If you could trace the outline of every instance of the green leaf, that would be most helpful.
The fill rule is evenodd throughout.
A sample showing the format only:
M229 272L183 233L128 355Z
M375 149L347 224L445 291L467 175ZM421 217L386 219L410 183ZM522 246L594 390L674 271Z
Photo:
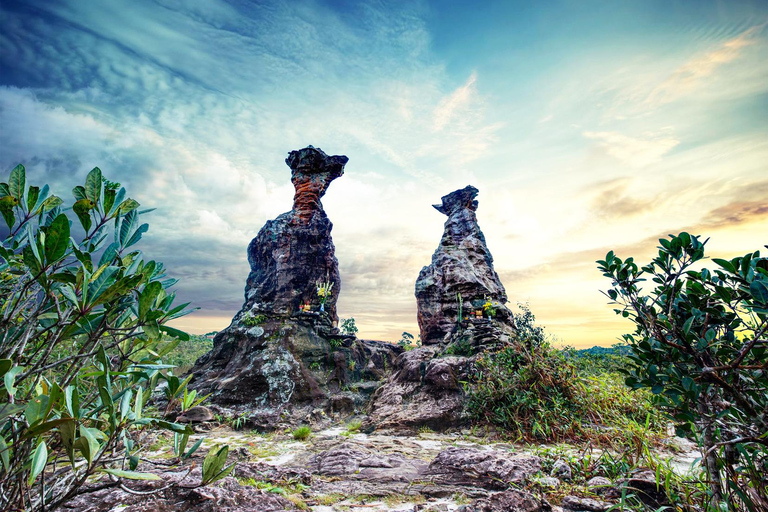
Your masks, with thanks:
M101 170L97 167L96 167L90 171L86 178L85 189L85 194L88 199L94 203L99 203L101 198L103 179Z
M116 189L104 189L104 211L106 215L110 213L115 202L116 196Z
M99 261L99 266L112 264L115 258L116 258L119 247L119 245L113 242L105 249Z
M150 473L146 473L124 470L115 469L107 468L102 468L97 471L107 473L120 478L124 478L132 480L151 480L149 481L161 480L160 476Z
M107 290L115 281L114 276L119 270L119 268L115 266L105 266L107 267L102 267L92 276L91 281L88 286L88 300L92 303L96 301L103 292Z
M10 449L7 445L4 437L0 434L0 469L3 469L7 473L10 468L9 459L10 461Z
M49 397L46 395L39 395L32 398L25 409L25 415L29 424L33 425L44 420L48 406Z
M750 294L759 302L763 304L768 304L768 283L762 279L755 279L750 285Z
M16 366L5 373L4 377L4 381L5 387L10 397L15 395L16 388L14 387L16 375L20 373L25 369L21 366Z
M47 446L44 440L41 440L34 453L32 459L30 475L27 482L29 486L32 486L36 479L44 469L47 462L48 453Z
M153 308L154 303L158 295L162 289L162 286L160 282L154 281L147 284L144 289L140 294L139 299L139 319L144 319L149 311Z
M88 199L86 195L85 188L82 186L76 186L72 191L74 196L77 201L83 200L87 200Z
M88 199L81 199L76 202L73 206L73 210L77 216L86 232L88 232L92 225L92 220L90 214L91 209L96 205Z
M9 229L12 228L15 223L15 218L14 207L18 204L18 200L11 195L0 198L0 213L3 217Z
M0 359L0 377L2 377L10 370L13 365L13 361L9 359Z
M164 325L159 326L160 331L164 332L170 336L177 338L183 341L188 341L190 338L189 334L183 331Z
M7 183L2 182L1 184L0 182L0 198L2 198L10 195L10 191L9 187Z
M27 211L33 212L37 203L38 198L40 194L40 188L35 186L29 186L27 196Z
M76 444L81 451L88 462L90 464L98 453L101 446L96 436L102 434L97 429L81 426L80 429L81 436Z
M129 247L135 245L141 238L143 234L148 231L149 227L148 223L143 223L138 228L132 235L124 247Z
M722 259L716 258L714 258L711 260L726 270L731 273L736 273L736 268L730 261Z
M205 485L216 480L218 475L221 474L227 459L229 447L225 445L220 448L215 446L210 449L204 460L202 470L202 480Z
M40 212L43 213L50 211L59 206L64 202L60 197L56 196L51 196L45 200L39 208Z
M53 221L46 232L45 245L45 253L46 263L49 265L58 261L65 255L69 244L70 234L70 228L69 219L63 214L59 214Z
M125 215L130 212L138 208L141 204L134 200L135 199L128 198L119 205L118 210L119 215Z
M26 185L25 169L23 165L19 164L11 171L8 187L10 194L20 201L23 199Z
M75 383L66 387L64 391L65 391L65 403L69 413L72 417L76 419L80 417L79 398L78 384L76 379Z

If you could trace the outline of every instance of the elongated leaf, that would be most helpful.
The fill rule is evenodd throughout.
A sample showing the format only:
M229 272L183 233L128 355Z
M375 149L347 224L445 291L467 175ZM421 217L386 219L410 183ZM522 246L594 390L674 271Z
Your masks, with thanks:
M126 192L125 188L120 188L115 197L113 201L111 209L107 211L107 214L111 216L116 213L117 209L122 203L125 196ZM106 207L105 210L106 211Z
M65 403L69 413L72 417L77 419L80 417L79 396L77 379L74 384L66 387L64 391L65 393Z
M101 257L99 261L99 266L111 264L115 260L117 253L119 249L119 245L116 243L112 243L106 248Z
M118 214L124 215L138 208L141 204L134 200L135 199L128 198L119 205L118 210Z
M139 319L144 319L149 311L153 308L155 300L162 289L162 286L159 282L155 281L147 284L139 297Z
M29 186L27 194L27 211L32 212L35 210L35 205L37 204L38 198L40 194L40 188L35 186Z
M4 378L4 382L6 390L10 396L14 396L16 389L14 385L16 376L25 369L21 366L16 366L5 373Z
M45 253L46 263L50 264L59 261L66 253L70 238L70 227L69 220L64 214L60 214L55 218L53 222L49 227L46 233L45 244Z
M143 223L138 228L132 235L124 247L129 247L135 245L141 238L143 234L148 231L149 227L148 223Z
M116 190L112 189L104 189L104 211L107 215L111 211L114 205L116 196Z
M101 170L97 167L96 167L90 171L86 178L85 189L85 194L88 199L94 203L98 203L101 199L103 179Z
M72 191L74 196L77 201L84 200L88 199L85 190L86 189L82 186L76 186Z
M117 240L121 247L125 248L138 223L138 214L133 210L123 217L121 221Z
M25 169L23 165L19 164L11 171L8 187L11 195L15 197L19 202L23 200L25 190L26 182Z
M44 469L47 462L48 453L47 446L44 440L41 440L36 449L32 457L31 470L28 480L28 485L31 486Z
M97 439L96 435L101 434L97 429L81 426L80 431L82 437L78 439L78 446L89 464L94 460L100 449L101 445Z
M90 303L95 302L103 292L107 290L115 282L114 277L120 268L113 266L105 266L107 267L102 267L94 274L90 283L88 286L88 299Z
M102 468L97 471L110 474L120 478L124 478L132 480L148 480L152 481L161 479L160 477L154 474L150 473L146 473L124 470L115 469L107 468Z
M92 220L89 212L93 209L94 205L89 199L81 199L76 202L73 206L73 210L77 216L86 232L88 232L92 225Z
M190 338L189 334L185 332L166 325L161 325L160 328L161 331L164 332L170 336L177 338L182 341L188 341Z
M759 302L763 304L768 304L768 282L761 279L755 279L750 285L750 292L753 297Z
M7 183L2 182L1 184L0 182L0 198L2 198L10 195L10 191L9 187Z
M7 472L10 468L9 462L10 458L10 449L7 445L5 440L1 434L0 436L0 468Z
M18 200L12 196L8 195L0 199L0 213L3 216L4 220L9 228L12 228L15 223L15 217L14 208L18 202Z
M9 359L0 359L0 377L2 377L10 370L13 365L13 361Z

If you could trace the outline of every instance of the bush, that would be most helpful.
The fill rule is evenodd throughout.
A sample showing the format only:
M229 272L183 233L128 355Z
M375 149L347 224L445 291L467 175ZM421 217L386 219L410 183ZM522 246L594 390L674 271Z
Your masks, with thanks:
M168 290L177 281L167 278L161 263L145 259L134 247L149 227L139 222L138 202L126 197L125 189L104 179L98 167L90 171L83 186L75 186L73 211L83 230L72 229L70 219L61 211L62 199L49 193L49 187L27 186L24 166L13 168L8 183L0 183L0 211L10 233L0 242L0 449L0 507L4 510L53 510L76 494L94 473L105 473L117 484L126 479L157 479L154 475L137 473L140 432L149 427L159 427L183 434L192 432L186 427L146 415L143 407L168 367L161 359L188 335L166 325L168 321L188 313L187 304L174 305L174 294Z
M635 332L623 336L632 349L630 368L626 372L626 383L632 387L650 389L656 397L657 403L673 415L682 434L693 434L698 438L710 488L710 507L714 510L768 510L767 480L768 466L768 380L766 372L768 317L768 259L760 256L759 251L729 260L713 259L719 268L695 270L691 267L704 258L704 242L686 233L660 240L659 254L648 265L640 268L631 257L623 261L610 252L597 263L604 276L612 280L612 288L605 293L619 307L615 312L635 323ZM646 276L651 278L653 289L641 289Z
M650 435L663 429L664 421L652 407L648 399L650 394L633 392L620 381L618 375L608 373L597 376L580 374L571 352L552 348L542 327L536 325L534 316L526 305L521 305L522 313L515 315L518 336L512 345L494 353L482 355L476 362L476 372L467 385L467 412L474 420L500 427L515 438L533 441L557 441L581 439L591 439L620 447L636 447L642 442L641 435ZM647 419L649 429L644 428Z

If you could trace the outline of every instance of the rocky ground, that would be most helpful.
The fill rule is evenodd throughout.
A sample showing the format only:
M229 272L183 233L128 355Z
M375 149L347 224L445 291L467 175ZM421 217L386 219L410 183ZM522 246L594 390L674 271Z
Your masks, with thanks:
M305 441L295 441L289 432L265 434L234 430L228 426L211 424L197 428L206 439L202 449L182 465L172 455L172 437L164 435L151 441L140 470L158 474L164 480L153 482L128 482L123 490L113 485L76 498L65 509L76 511L101 512L172 511L256 511L261 512L311 510L315 512L372 511L496 512L501 511L605 511L615 502L623 485L642 490L649 503L664 504L663 496L656 491L651 474L639 472L629 480L613 481L597 476L585 481L578 468L587 457L597 458L600 451L584 454L583 448L566 446L536 446L506 443L468 430L446 434L423 431L413 435L367 434L342 426L315 432ZM230 445L230 460L238 460L234 475L212 485L200 488L200 467L207 448L219 444ZM675 440L664 455L675 461L680 471L686 471L697 455L693 446L681 440ZM154 494L142 494L167 486L172 481L175 485Z

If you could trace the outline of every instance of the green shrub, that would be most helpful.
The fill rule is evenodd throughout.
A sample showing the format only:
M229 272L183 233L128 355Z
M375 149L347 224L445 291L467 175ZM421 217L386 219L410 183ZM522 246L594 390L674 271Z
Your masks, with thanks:
M570 351L563 351L552 348L543 329L535 324L535 317L525 305L521 305L522 313L514 316L518 335L512 346L478 357L475 373L466 385L467 399L466 409L471 418L482 423L489 423L501 428L514 438L539 441L590 440L623 448L630 446L635 448L644 441L640 436L656 434L664 429L664 420L653 408L649 400L649 394L634 392L622 383L618 375L610 373L594 376L580 374ZM650 418L649 431L645 432L644 424Z
M119 480L158 478L137 472L141 431L159 427L184 435L192 432L189 428L147 415L143 407L169 367L163 360L179 341L188 339L186 334L168 326L167 322L188 313L187 304L174 305L175 294L168 290L177 281L167 278L162 264L145 258L135 247L149 226L140 222L139 202L126 197L126 190L104 179L98 167L90 171L83 186L75 186L73 211L83 230L72 230L70 220L62 210L63 199L49 194L48 187L27 186L24 166L13 168L8 183L0 183L0 212L10 232L0 243L0 455L0 507L4 510L53 510L78 493L90 476L104 472Z
M632 387L650 389L659 404L673 415L681 432L695 435L701 447L708 477L712 509L755 510L768 508L768 492L765 476L768 472L768 378L765 361L768 357L768 258L761 257L759 251L729 260L712 259L719 268L693 270L695 264L704 258L705 243L685 232L660 241L658 256L641 269L631 257L623 261L610 251L597 267L613 282L606 294L617 307L616 313L634 322L636 331L623 337L632 350L630 369L626 371L626 383ZM654 287L642 288L647 276Z
M267 319L265 315L261 314L255 315L249 314L244 315L241 321L242 325L249 327L254 327L262 325Z
M310 437L311 433L311 427L304 425L295 429L292 433L293 439L300 441L305 441Z

